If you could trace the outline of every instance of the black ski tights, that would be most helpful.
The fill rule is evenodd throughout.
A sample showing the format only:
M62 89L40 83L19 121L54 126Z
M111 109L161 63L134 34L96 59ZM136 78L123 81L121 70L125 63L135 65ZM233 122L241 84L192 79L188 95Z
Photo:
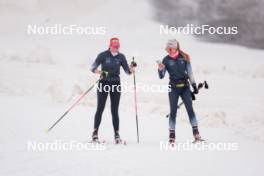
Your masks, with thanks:
M118 111L121 93L120 86L120 82L118 81L113 82L107 81L100 81L98 85L97 94L97 110L95 115L94 124L94 129L97 130L98 130L99 127L101 122L102 116L105 106L108 95L109 94L110 94L111 106L112 120L114 131L119 131L119 118Z

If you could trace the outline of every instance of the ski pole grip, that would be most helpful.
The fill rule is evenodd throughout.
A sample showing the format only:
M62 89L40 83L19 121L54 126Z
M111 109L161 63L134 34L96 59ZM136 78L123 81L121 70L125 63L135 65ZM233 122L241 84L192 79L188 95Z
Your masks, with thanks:
M137 67L137 63L134 61L134 57L132 57L131 67L132 66L133 67Z
M204 85L206 89L209 89L209 85L208 85L207 81L204 81Z

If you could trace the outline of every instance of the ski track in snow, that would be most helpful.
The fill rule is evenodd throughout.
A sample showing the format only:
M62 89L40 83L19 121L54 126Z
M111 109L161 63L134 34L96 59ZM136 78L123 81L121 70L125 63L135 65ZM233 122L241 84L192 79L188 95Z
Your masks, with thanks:
M152 21L151 10L148 2L128 0L124 1L119 0L92 4L97 8L86 16L77 17L75 16L61 17L54 12L48 15L44 12L29 16L19 17L20 22L16 24L17 17L13 16L2 16L10 19L3 30L16 26L17 30L12 29L13 37L1 33L0 70L0 112L1 116L0 121L0 175L11 176L47 175L51 176L66 175L139 175L220 175L261 175L262 165L264 161L263 150L264 145L263 128L264 123L263 114L264 95L262 91L264 87L264 52L230 45L201 43L188 36L175 36L180 40L182 48L190 53L197 82L208 80L210 90L201 90L194 104L200 125L201 135L210 142L238 142L239 150L235 152L185 151L159 151L159 141L167 141L167 120L164 116L169 112L167 93L150 94L138 91L140 144L136 144L136 131L133 98L133 93L123 93L120 106L121 137L127 141L128 146L112 146L104 151L56 151L33 152L27 150L27 141L49 142L59 139L63 141L75 140L80 142L90 139L92 130L93 118L96 106L96 95L93 91L47 135L44 132L76 99L83 92L98 78L89 72L89 67L97 53L106 48L109 37L120 36L122 44L122 51L126 54L129 61L134 55L139 66L137 70L137 81L147 84L157 83L165 86L168 81L168 74L165 80L159 80L157 74L155 60L160 59L165 55L164 46L167 39L173 37L159 35L159 24ZM28 36L21 32L27 23L32 22L44 23L46 18L55 23L62 21L66 23L76 22L82 24L99 24L107 26L109 32L106 36L86 37L69 37L65 39L58 37ZM178 113L176 138L179 143L193 138L185 109L181 108ZM110 143L114 140L109 105L107 101L99 136ZM131 84L133 80L122 72L121 79ZM113 10L120 6L129 7L124 9ZM114 17L118 19L115 23L110 22Z

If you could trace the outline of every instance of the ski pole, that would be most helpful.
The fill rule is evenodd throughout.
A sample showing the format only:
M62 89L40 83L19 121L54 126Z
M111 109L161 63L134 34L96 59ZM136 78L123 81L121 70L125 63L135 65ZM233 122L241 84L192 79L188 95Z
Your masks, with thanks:
M208 85L207 81L202 82L204 83L199 83L198 86L198 90L202 89L204 86L205 89L209 89L209 85ZM183 101L177 105L177 109L178 109L185 103ZM195 100L196 99L194 94L195 93L191 92L192 98L192 100ZM169 116L169 114L167 114L166 117L167 119Z
M46 133L50 132L66 115L82 100L93 88L103 77L101 75L100 77L93 85L89 87L90 88L86 90L77 100L73 105L69 107L67 111L54 123L51 127L46 130ZM107 75L107 72L104 73Z
M137 135L137 141L139 144L139 132L138 121L138 117L137 102L137 94L136 83L136 79L135 70L133 73L134 88L134 101L135 109L136 117L136 121ZM134 63L134 56L132 59L132 63Z
M205 80L203 83L199 83L198 86L198 90L202 89L204 87L206 89L210 88L209 87L207 82ZM195 94L192 92L191 91L192 99L192 100L196 100ZM182 102L177 106L178 110L183 104L183 102Z

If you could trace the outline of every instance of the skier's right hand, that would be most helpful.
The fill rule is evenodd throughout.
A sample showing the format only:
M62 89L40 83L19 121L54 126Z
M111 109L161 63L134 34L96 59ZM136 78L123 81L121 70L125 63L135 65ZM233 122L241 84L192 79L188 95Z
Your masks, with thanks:
M158 70L160 70L160 71L164 69L165 67L166 66L162 63L158 63Z
M106 78L108 74L108 72L96 69L94 72L95 73L100 75L100 78Z
M93 72L96 74L102 75L101 74L102 71L97 69Z
M165 68L165 66L160 60L156 60L156 62L158 65L158 70L161 71Z
M108 74L108 72L104 71L100 71L100 78L106 78Z

